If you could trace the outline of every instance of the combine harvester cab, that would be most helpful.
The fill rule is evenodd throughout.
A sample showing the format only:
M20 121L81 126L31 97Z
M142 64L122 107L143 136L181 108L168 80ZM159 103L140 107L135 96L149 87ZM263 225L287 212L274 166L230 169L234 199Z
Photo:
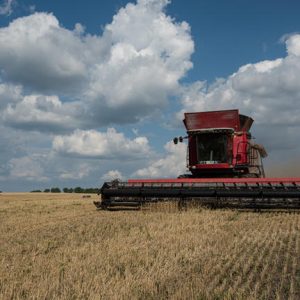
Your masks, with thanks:
M184 177L203 178L218 177L265 177L262 161L262 157L267 155L265 150L262 146L253 143L251 137L250 129L254 120L248 116L240 115L238 110L228 110L226 111L198 112L194 113L185 113L184 123L188 134L188 151L187 166L191 174ZM179 141L183 141L182 137L173 139L175 144Z
M250 131L253 121L250 117L239 114L239 110L186 113L183 121L187 132L187 136L174 138L174 143L183 142L184 138L188 140L187 161L187 168L191 173L181 175L173 179L131 179L126 182L113 181L104 183L100 190L101 196L101 201L95 203L97 208L106 209L122 208L126 207L135 208L140 208L143 204L161 201L178 201L180 208L189 201L197 201L199 204L220 207L266 209L300 209L300 178L265 178L262 160L267 154L263 146L253 143Z

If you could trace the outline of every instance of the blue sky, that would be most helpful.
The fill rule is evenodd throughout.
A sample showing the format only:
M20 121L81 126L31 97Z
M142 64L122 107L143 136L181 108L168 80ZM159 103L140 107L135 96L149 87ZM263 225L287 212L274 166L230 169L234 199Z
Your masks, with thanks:
M300 3L296 1L191 1L167 0L111 1L6 1L0 1L0 131L2 138L0 145L0 191L18 191L55 186L98 186L103 181L115 177L175 177L184 170L185 146L175 147L169 142L173 136L183 134L183 127L180 120L184 111L238 108L245 114L253 116L256 122L253 132L259 142L264 143L270 154L266 161L267 171L270 175L293 176L298 175L300 145L298 141L300 125L299 111L300 91L300 24L299 19Z

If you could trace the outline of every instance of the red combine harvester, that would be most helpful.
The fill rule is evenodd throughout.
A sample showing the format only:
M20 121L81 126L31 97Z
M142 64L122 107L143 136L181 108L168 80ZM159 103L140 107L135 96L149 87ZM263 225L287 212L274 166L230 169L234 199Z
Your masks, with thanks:
M247 116L239 114L239 110L225 110L206 112L186 113L183 121L187 131L187 136L174 138L174 143L183 142L184 138L188 140L187 161L187 167L191 173L181 175L176 179L131 179L126 182L115 180L111 182L105 182L100 190L101 196L101 201L95 202L96 208L109 209L127 207L134 207L138 208L147 203L162 201L178 201L179 206L184 206L187 202L192 200L204 205L216 207L249 208L261 209L280 208L300 209L300 178L265 178L262 160L267 154L264 147L253 142L249 131L254 120Z

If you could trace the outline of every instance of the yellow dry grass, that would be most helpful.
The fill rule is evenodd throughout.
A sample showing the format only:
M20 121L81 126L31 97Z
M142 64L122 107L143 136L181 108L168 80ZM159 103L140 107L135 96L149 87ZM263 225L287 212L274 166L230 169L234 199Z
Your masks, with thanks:
M106 212L95 210L92 202L96 197L84 199L78 194L10 194L2 193L0 199L0 299L7 299L252 299L300 299L300 214L276 212L260 213L222 210L188 209L185 213L159 207L155 210Z

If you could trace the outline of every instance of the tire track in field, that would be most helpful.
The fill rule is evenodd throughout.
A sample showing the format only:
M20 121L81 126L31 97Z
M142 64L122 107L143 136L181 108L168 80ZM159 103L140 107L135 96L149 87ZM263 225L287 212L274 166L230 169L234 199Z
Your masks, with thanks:
M249 293L249 294L254 292L255 297L259 296L258 295L258 290L260 286L264 284L265 280L264 280L267 276L267 271L269 270L269 266L272 262L277 251L277 246L279 243L276 232L272 231L274 232L270 238L270 242L271 246L269 250L269 252L264 263L263 262L262 268L261 270L257 269L256 273L252 272L251 276L244 285L244 293Z
M219 279L217 278L219 274L220 274L222 270L226 269L226 270L230 268L231 261L229 261L224 265L222 265L218 264L218 267L213 268L211 273L208 275L207 280L208 283L212 290L214 288L216 283ZM226 250L227 253L231 253L234 252L234 254L237 250L237 248L239 248L238 253L242 253L243 251L238 243L231 243L229 249ZM251 229L249 227L248 229L240 240L242 243L246 241L249 237L247 234L249 233ZM215 258L213 262L211 262L209 263L214 265L219 262L220 258L219 256Z
M277 257L275 259L276 263L274 263L274 276L272 281L277 283L275 286L274 291L271 291L270 297L273 297L279 299L284 299L287 297L280 294L283 292L284 284L285 279L284 281L285 270L288 266L288 260L291 255L291 236L292 222L286 225L288 226L285 228L281 228L282 232L281 246L277 253ZM284 292L287 293L287 291Z
M276 233L276 239L277 237L275 250L271 254L271 258L270 256L269 264L266 264L264 269L260 277L259 283L256 288L257 295L261 296L267 299L272 299L276 298L276 293L278 282L278 276L281 272L281 258L283 254L284 256L285 250L285 242L288 237L282 237L283 232L286 228L279 227L275 227Z
M300 298L300 277L297 273L297 269L298 271L300 269L299 264L299 256L300 258L299 246L300 234L299 236L300 224L300 220L296 219L295 225L292 233L295 237L295 249L291 264L291 274L289 292L289 299L292 300L296 299L295 300ZM297 276L299 276L298 280L297 281Z
M291 277L291 267L293 255L294 254L292 250L293 249L295 249L295 239L293 239L293 237L292 233L295 226L294 227L295 219L290 224L288 234L288 243L286 248L287 248L282 262L283 268L283 272L282 272L280 280L280 284L277 290L276 294L277 294L279 298L288 298L289 294L289 288Z
M255 267L255 264L262 259L265 255L266 243L268 242L269 234L268 230L263 230L264 235L256 242L253 243L251 248L239 258L232 268L231 273L235 275L230 277L233 278L237 277L232 285L232 281L226 281L218 288L222 294L225 290L229 290L235 293L238 291L243 284L243 281L248 278ZM271 228L270 224L266 224L266 228Z
M234 283L232 287L232 289L235 293L239 291L240 290L244 292L246 292L246 291L243 287L253 280L258 270L262 263L266 258L269 252L270 246L272 241L270 238L270 232L274 221L268 226L268 230L265 231L265 235L260 244L258 240L258 244L253 246L255 246L255 250L248 261L244 265L238 278Z
M233 247L234 252L228 253L231 255L232 259L228 261L225 265L220 265L214 272L213 277L210 283L209 282L207 287L208 291L212 292L222 285L223 281L221 279L230 277L230 283L232 278L237 275L234 275L242 262L246 261L246 259L250 253L253 253L254 249L257 245L253 243L249 243L253 240L254 231L253 233L251 226L247 229L249 230L244 233L244 238L236 244L234 248ZM270 226L268 224L264 224L262 229L265 233L265 229ZM247 249L244 248L248 245L252 246ZM249 232L253 234L248 235ZM236 253L236 248L238 250ZM247 244L246 241L249 241Z

